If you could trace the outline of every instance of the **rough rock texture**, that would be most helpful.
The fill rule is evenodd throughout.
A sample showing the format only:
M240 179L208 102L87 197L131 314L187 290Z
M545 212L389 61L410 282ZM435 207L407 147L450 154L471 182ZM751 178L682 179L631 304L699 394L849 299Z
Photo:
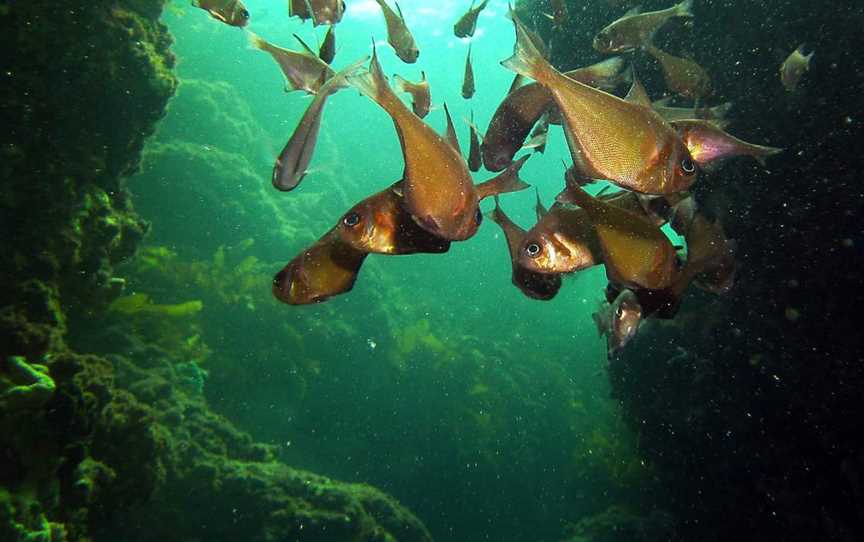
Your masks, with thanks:
M716 91L711 103L735 101L730 132L747 140L785 147L787 151L771 160L767 170L745 161L732 162L716 174L703 174L696 193L701 204L720 218L739 247L740 274L737 286L726 299L692 294L673 323L646 327L611 370L613 388L646 456L671 492L666 506L677 515L679 535L684 540L857 540L864 537L864 452L860 446L861 390L864 385L859 315L862 297L860 159L853 151L863 135L859 98L864 79L862 60L849 45L860 39L863 8L840 2L819 4L729 1L720 3L696 2L693 31L676 24L657 35L657 42L682 53L689 52L713 75ZM593 60L589 39L601 26L621 14L598 3L573 20L571 56L556 46L560 66L570 67ZM786 92L779 82L779 64L803 41L817 53L795 93ZM653 97L659 94L663 82L649 56L635 55L636 66ZM664 8L669 2L647 2L642 9Z
M0 43L9 54L0 59L0 115L4 129L0 138L0 217L2 260L0 271L0 541L35 542L194 539L223 540L262 540L289 539L316 532L322 541L335 532L353 540L429 540L423 525L390 498L369 487L342 484L276 463L271 451L211 412L201 394L206 373L192 360L172 356L203 352L192 342L170 354L139 337L131 327L110 327L117 313L105 310L121 295L125 283L115 268L135 254L148 226L132 207L124 178L137 170L144 141L153 131L175 89L170 36L158 20L165 2L159 0L51 2L37 0L0 6ZM247 506L242 522L233 511ZM94 340L93 323L103 333Z

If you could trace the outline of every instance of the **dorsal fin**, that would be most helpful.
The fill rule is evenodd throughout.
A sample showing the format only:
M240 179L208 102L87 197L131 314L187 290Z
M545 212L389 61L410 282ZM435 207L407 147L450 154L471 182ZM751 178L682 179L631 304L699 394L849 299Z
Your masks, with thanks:
M624 99L628 102L650 108L653 107L644 87L638 79L636 75L635 70L631 65L632 82L631 87Z
M404 16L399 5L397 1L394 0L394 4L398 12L400 18L403 22L405 21Z
M446 117L446 130L444 136L447 141L456 151L461 157L461 152L453 121L446 103L444 101L443 105Z
M317 57L318 56L316 52L311 49L305 42L305 41L296 34L292 34L298 42L299 42L306 52L312 55Z

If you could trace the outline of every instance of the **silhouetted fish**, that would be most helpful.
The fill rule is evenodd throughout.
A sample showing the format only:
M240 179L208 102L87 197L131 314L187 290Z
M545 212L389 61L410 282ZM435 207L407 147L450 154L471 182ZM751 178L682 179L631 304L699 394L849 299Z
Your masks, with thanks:
M405 62L411 64L415 62L419 56L420 52L411 33L408 29L398 3L394 1L398 14L389 7L384 0L375 0L381 8L384 16L388 34L388 42L394 49L398 57Z
M676 17L685 17L692 18L692 0L685 0L669 9L643 13L629 12L622 17L609 24L596 35L593 41L593 48L602 53L617 53L626 52L641 47L650 41L654 33L670 19Z
M297 187L304 177L313 156L325 104L329 96L339 90L348 86L347 77L359 69L366 59L364 58L347 67L328 80L321 88L307 108L294 131L276 161L272 175L272 183L275 188L284 191L290 191Z
M469 99L475 94L475 85L473 69L471 58L471 51L472 45L469 44L465 65L461 94L464 99Z
M454 25L454 33L456 37L461 38L472 37L476 29L477 20L480 12L485 8L488 3L488 0L483 0L480 5L474 7L474 0L473 0L468 10Z

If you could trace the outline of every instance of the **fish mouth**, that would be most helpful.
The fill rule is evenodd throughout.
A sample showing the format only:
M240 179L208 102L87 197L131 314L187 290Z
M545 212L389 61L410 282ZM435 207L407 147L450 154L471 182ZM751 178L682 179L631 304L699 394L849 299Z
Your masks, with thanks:
M290 285L291 281L291 273L288 268L284 268L275 275L272 281L272 292L275 298L285 303L290 303L290 297L289 292L286 291L286 285Z

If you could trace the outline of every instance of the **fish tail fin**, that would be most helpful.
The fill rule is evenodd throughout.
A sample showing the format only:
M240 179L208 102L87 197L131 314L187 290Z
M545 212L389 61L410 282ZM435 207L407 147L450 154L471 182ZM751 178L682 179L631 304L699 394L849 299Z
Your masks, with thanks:
M532 41L526 29L511 6L508 15L514 23L516 38L516 43L514 47L514 54L509 58L501 62L504 67L518 74L534 79L542 84L550 80L554 68L545 60Z
M348 83L355 87L363 94L377 103L389 113L391 110L393 100L399 100L390 87L378 60L376 48L373 37L372 47L373 51L368 70L364 72L355 72L347 76Z
M266 51L270 48L270 44L265 40L253 32L248 30L247 31L249 39L249 43L251 47L262 50L262 51Z
M351 86L349 79L362 69L363 64L369 59L368 55L363 57L352 63L338 72L325 82L323 86L319 89L319 93L326 96L346 87Z
M767 157L783 152L784 149L768 146L756 145L752 155L763 167L767 167Z
M693 0L684 0L676 5L676 15L680 17L687 17L691 18L694 17L692 10L693 4Z
M713 117L718 120L723 120L729 113L733 107L733 102L725 102L713 107L708 109Z
M395 89L399 92L407 92L406 88L409 82L398 74L393 74L393 85Z
M519 177L519 172L524 164L531 155L526 155L512 163L501 173L492 179L475 186L479 199L483 199L489 196L493 196L499 194L519 191L527 188L530 186Z

